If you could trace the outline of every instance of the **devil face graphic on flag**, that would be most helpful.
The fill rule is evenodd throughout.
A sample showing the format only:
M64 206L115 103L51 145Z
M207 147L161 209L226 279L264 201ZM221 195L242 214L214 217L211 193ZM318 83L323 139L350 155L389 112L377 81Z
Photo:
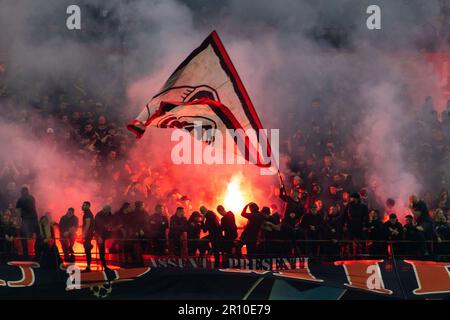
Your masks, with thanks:
M272 167L271 150L265 134L261 135L263 128L252 103L223 45L215 30L181 63L165 83L160 92L155 95L136 119L129 123L128 129L133 132L139 137L143 135L147 126L152 126L162 128L182 128L192 132L194 125L200 123L203 129L219 130L222 134L226 135L228 130L236 130L240 133L233 135L233 139L238 147L239 153L248 161L262 167ZM257 134L251 138L246 134L249 130L253 130ZM206 142L214 143L214 136L210 136Z

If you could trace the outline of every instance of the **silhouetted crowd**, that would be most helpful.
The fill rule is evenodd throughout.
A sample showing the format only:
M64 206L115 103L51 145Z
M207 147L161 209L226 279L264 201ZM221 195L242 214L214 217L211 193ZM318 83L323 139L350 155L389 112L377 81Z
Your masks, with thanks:
M81 204L82 216L77 215L78 208L69 208L60 221L53 221L51 213L38 215L34 199L24 187L19 195L20 186L28 185L30 190L37 190L33 170L4 156L0 162L0 211L1 215L0 250L5 261L20 254L26 258L30 248L43 263L53 263L59 259L58 240L61 245L62 257L69 262L75 259L74 245L77 241L83 244L88 267L92 260L92 250L97 246L102 263L106 268L106 254L116 252L124 264L143 263L146 254L167 255L211 255L216 256L246 254L250 256L300 255L343 256L432 255L444 256L449 254L450 162L450 102L439 115L431 97L427 97L418 112L404 112L408 124L401 139L407 146L404 156L406 164L413 168L423 189L422 194L405 199L380 199L378 193L384 182L367 179L367 169L371 162L355 151L355 129L364 117L364 107L351 113L342 112L344 103L341 91L350 92L345 87L325 88L328 96L313 99L310 105L287 119L286 128L281 133L281 153L288 158L288 166L283 173L286 187L273 186L265 200L249 204L240 212L231 212L222 206L215 208L200 207L197 212L192 206L191 199L207 197L174 188L162 188L162 181L167 180L167 167L151 168L141 159L129 159L127 154L134 139L118 121L114 97L93 94L78 81L47 91L32 100L22 96L19 89L9 87L1 78L8 66L2 65L0 72L0 103L4 112L3 120L26 126L35 136L75 161L82 159L90 164L88 169L89 180L102 181L99 192L107 205L94 215L89 202ZM237 227L235 217L240 214L248 222L241 232ZM395 200L409 201L409 209L401 207Z
M366 184L365 167L368 163L353 154L352 137L346 128L361 117L357 114L348 115L335 112L339 105L331 105L324 108L320 99L313 100L307 113L298 117L298 126L290 137L282 141L282 153L289 155L288 168L283 175L288 186L279 189L275 184L261 207L253 203L245 207L242 213L228 211L221 205L215 211L202 207L197 211L192 208L191 199L199 195L183 193L176 189L162 191L159 182L165 178L165 170L151 170L142 160L132 163L125 157L132 138L125 135L123 129L105 118L106 106L83 93L81 98L69 104L70 99L65 95L43 96L34 106L45 121L34 123L25 109L9 113L10 120L29 124L35 134L65 151L90 160L92 177L109 182L110 195L105 202L120 209L113 212L111 206L106 206L95 215L90 210L90 202L82 204L83 217L77 217L75 208L70 208L58 223L52 221L51 213L45 213L38 219L34 199L24 187L19 198L17 192L19 184L33 186L34 172L13 162L3 162L0 172L1 188L0 197L2 258L7 260L21 253L26 259L30 246L34 247L36 258L43 259L43 265L54 263L59 257L57 242L60 241L63 259L69 262L75 259L74 245L77 240L83 243L88 269L92 259L91 252L96 242L102 264L106 267L105 252L118 253L123 264L143 263L146 254L166 255L214 255L218 261L220 255L279 256L303 255L342 256L354 257L369 254L377 256L398 255L448 255L450 197L447 186L448 166L444 165L450 151L450 105L438 116L430 97L411 122L420 128L420 133L414 136L413 148L408 151L411 159L420 159L418 169L422 174L425 191L422 197L413 196L409 199L410 211L402 225L396 217L406 215L393 198L381 202L376 196L377 183ZM248 222L242 232L236 227L235 214L241 214ZM6 95L2 101L8 105L17 98ZM34 245L24 238L35 238ZM129 199L124 204L119 204L120 199ZM440 186L440 192L436 194L436 186ZM77 233L81 226L81 236Z
M143 263L146 254L167 255L214 255L217 262L220 255L279 256L302 255L336 257L404 255L435 255L444 256L448 254L450 200L446 178L449 172L445 162L450 151L450 103L440 116L435 110L431 98L427 98L423 107L413 118L412 123L420 128L409 154L411 159L420 159L418 169L422 174L425 191L422 197L411 196L409 200L410 211L402 225L396 216L405 217L404 208L399 207L394 199L386 199L382 202L376 197L377 183L366 185L365 167L368 163L353 154L352 137L345 128L359 119L358 113L350 116L336 112L337 105L324 108L320 99L313 100L307 113L299 117L298 126L290 137L282 141L282 153L289 155L288 168L283 174L288 187L279 188L274 185L261 207L251 202L241 213L228 211L222 206L216 207L216 212L203 206L196 212L192 207L191 201L197 194L183 194L177 189L161 190L159 184L165 177L165 170L151 170L142 160L132 163L125 157L132 138L104 116L105 106L83 94L83 98L70 105L65 95L43 96L35 105L44 121L34 124L26 109L9 113L10 120L28 124L37 136L54 143L62 149L90 160L92 178L108 181L110 194L105 203L111 203L95 215L91 212L89 201L82 204L83 217L77 217L75 208L70 208L57 224L48 212L38 218L34 199L24 187L19 198L17 192L19 184L33 186L34 172L13 162L3 162L0 172L0 211L2 215L0 231L2 258L8 260L20 253L27 259L30 246L34 247L35 257L50 265L59 259L57 244L60 240L63 259L69 262L75 259L74 244L79 240L83 245L88 267L92 260L91 252L96 242L102 264L106 267L106 253L118 253L123 264ZM241 233L236 225L236 213L248 220ZM7 97L4 103L11 103L15 98ZM129 200L121 205L116 202L121 199ZM34 238L34 246L27 239ZM120 209L113 213L112 206Z
M248 221L241 233L237 228L235 214L220 205L216 208L217 213L203 206L189 215L181 205L169 217L166 206L157 204L152 213L147 212L142 201L136 201L133 205L125 201L115 213L108 204L94 215L89 200L81 205L82 217L78 219L74 208L68 208L57 224L51 221L51 215L45 214L38 218L35 199L26 187L21 189L21 194L15 206L20 215L20 224L14 222L9 211L3 214L0 229L1 258L5 261L15 258L19 253L20 248L22 258L28 259L30 247L35 254L32 258L40 261L42 266L56 266L61 262L57 242L60 242L64 261L72 263L76 260L75 241L83 244L84 252L76 252L86 257L86 272L90 271L94 241L97 245L102 268L108 269L106 254L117 253L116 261L124 266L143 265L147 255L202 256L213 255L216 267L228 257L240 257L244 254L251 258L263 257L318 256L329 259L342 258L360 258L368 254L372 257L426 257L432 255L445 260L450 252L450 240L449 210L436 209L432 218L425 202L414 195L409 197L409 207L412 213L406 216L406 221L402 226L395 213L389 213L385 221L380 210L369 208L359 193L343 193L336 203L325 210L321 200L313 200L301 185L299 177L295 177L289 195L284 188L280 188L279 199L285 203L284 210L279 212L276 205L261 208L253 202L246 205L240 215ZM392 208L395 204L391 198L388 205Z

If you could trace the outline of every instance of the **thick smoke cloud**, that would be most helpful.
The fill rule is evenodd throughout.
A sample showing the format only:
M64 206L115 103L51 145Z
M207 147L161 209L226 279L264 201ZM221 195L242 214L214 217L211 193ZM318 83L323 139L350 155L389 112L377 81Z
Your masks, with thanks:
M415 55L439 30L436 20L440 9L439 1L376 1L382 7L382 30L370 31L366 28L366 8L374 1L236 1L145 1L141 0L83 1L7 1L1 2L0 25L4 35L0 40L0 60L7 61L9 83L23 92L28 99L24 104L39 98L42 94L63 84L69 84L75 96L81 94L77 83L84 83L82 90L103 98L108 106L108 115L120 119L122 126L133 117L160 87L180 61L214 29L219 32L246 86L264 125L269 128L282 128L281 139L288 138L307 115L311 100L319 96L324 108L328 108L332 118L345 113L348 126L342 129L353 138L354 154L369 161L366 176L368 187L375 179L378 183L375 193L381 200L390 197L404 200L408 193L422 191L421 179L415 167L406 158L405 130L411 130L411 114L418 110L424 97L435 93L438 83L429 65ZM213 190L218 182L228 181L233 170L198 170L191 167L174 168L168 175L172 184L185 190L203 184L213 176L214 182L206 187ZM168 135L152 129L129 153L129 157L140 157L156 171L162 158L170 154L170 146L163 147ZM30 150L45 150L46 143L31 136L13 133L28 131L16 123L14 130L2 129L2 136L11 148L15 148L12 159L28 158ZM51 166L70 173L67 178L77 181L79 177L71 173L83 170L82 163L73 164L57 151L52 151ZM82 31L68 31L65 27L65 10L69 4L78 4L82 10ZM57 181L47 182L50 172L42 166L46 161L37 159L32 163L43 186L54 185L53 191L58 189ZM277 179L260 180L253 174L250 179L258 179L259 194ZM44 200L50 207L51 199Z
M41 213L50 212L56 217L62 215L69 206L77 206L88 198L97 206L101 206L104 201L111 200L99 197L100 183L95 179L84 168L89 168L89 163L77 154L76 149L65 143L56 143L54 135L50 133L44 136L38 137L22 126L13 122L0 120L0 143L2 147L2 164L11 164L22 173L21 185L17 185L16 192L22 184L28 187L32 186L33 193L38 200L38 209ZM49 124L37 115L33 115L34 121Z

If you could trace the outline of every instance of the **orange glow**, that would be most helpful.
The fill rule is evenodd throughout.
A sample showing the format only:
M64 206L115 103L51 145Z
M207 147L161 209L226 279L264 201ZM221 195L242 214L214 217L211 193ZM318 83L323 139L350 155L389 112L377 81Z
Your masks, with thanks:
M227 211L231 211L235 214L236 222L238 226L242 226L246 224L246 219L242 218L240 214L243 208L248 202L252 201L253 195L252 197L251 186L242 184L242 175L234 175L231 179L227 186L227 189L223 197L221 202Z
M224 200L224 205L228 211L229 210L230 210L236 213L241 210L245 206L245 202L243 193L240 188L240 177L234 177L228 184L227 188L227 192L225 197Z

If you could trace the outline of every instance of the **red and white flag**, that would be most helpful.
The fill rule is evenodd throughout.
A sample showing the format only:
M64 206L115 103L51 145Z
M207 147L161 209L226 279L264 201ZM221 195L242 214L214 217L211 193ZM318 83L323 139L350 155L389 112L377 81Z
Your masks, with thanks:
M151 100L137 118L128 124L128 129L136 134L138 138L143 135L147 126L153 126L161 128L182 128L191 131L195 124L201 123L203 129L219 130L224 137L229 130L238 130L240 134L232 136L241 154L245 159L261 167L271 167L271 149L258 116L241 80L228 55L217 33L214 31L179 65L166 82L160 91ZM246 131L252 131L257 134L251 137L247 136ZM214 137L208 142L214 142Z

